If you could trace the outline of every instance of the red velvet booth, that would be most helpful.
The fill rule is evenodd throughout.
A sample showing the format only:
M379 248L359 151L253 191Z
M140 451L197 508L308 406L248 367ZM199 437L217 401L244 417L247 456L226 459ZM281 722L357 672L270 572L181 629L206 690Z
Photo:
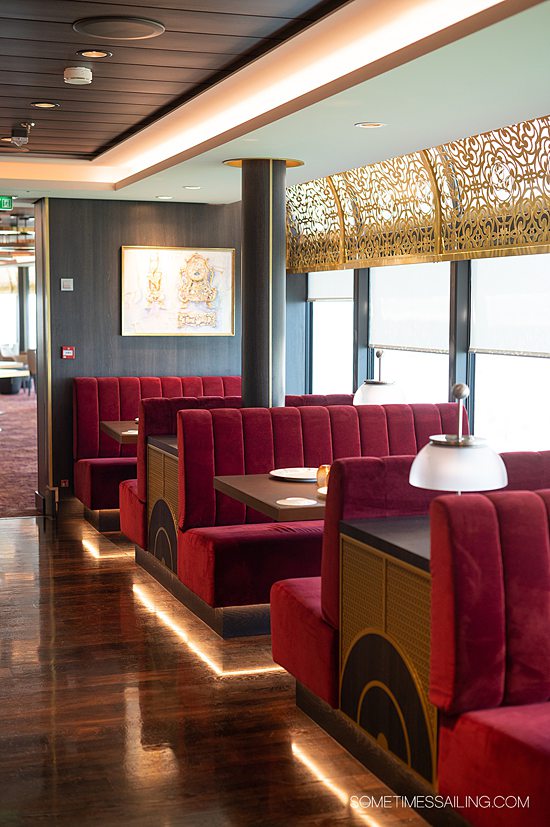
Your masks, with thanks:
M100 431L100 421L105 420L132 420L139 415L139 404L142 399L153 397L185 397L224 396L241 397L241 378L235 376L215 377L78 377L73 380L73 427L74 493L89 510L116 509L119 505L119 485L121 481L136 478L136 449L134 445L121 445Z
M451 496L439 497L431 506L432 632L430 698L440 711L438 774L441 795L487 799L493 806L468 806L460 812L476 827L546 827L550 822L550 645L550 490L542 491L495 492L487 495ZM507 796L529 799L529 807L504 807Z
M137 449L137 478L125 480L119 484L120 520L120 528L129 540L141 548L147 549L147 440L149 436L175 434L177 427L177 412L182 409L241 408L241 397L204 396L199 398L190 397L172 398L151 398L142 400L140 404Z
M275 523L213 489L213 478L217 475L265 473L276 467L317 466L340 457L414 453L427 442L429 435L450 429L456 419L456 405L446 403L441 405L344 406L200 411L179 411L178 419L179 487L178 576L182 583L210 607L237 606L268 603L271 585L276 581L289 577L305 578L319 574L323 525L322 521Z
M306 580L294 579L275 583L271 592L271 625L273 658L307 688L332 706L338 707L338 644L340 607L339 594L339 522L344 520L427 514L431 501L441 494L409 486L408 478L413 456L390 456L382 458L351 458L337 461L332 465L325 517L322 556L321 576ZM502 454L509 476L509 490L550 486L550 452L522 452Z

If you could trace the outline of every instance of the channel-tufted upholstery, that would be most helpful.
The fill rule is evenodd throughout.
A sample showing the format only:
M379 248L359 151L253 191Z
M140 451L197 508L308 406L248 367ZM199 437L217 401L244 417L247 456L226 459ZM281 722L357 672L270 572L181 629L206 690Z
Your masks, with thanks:
M311 578L307 583L298 579L277 582L271 590L271 615L273 658L310 690L333 706L338 705L338 676L337 659L340 606L339 581L339 541L341 520L403 516L427 514L431 503L441 493L412 487L407 481L414 456L393 456L381 458L350 458L337 461L332 465L325 517L321 570L321 577ZM526 489L550 486L550 451L542 452L517 452L501 454L509 476L509 490Z
M129 479L121 482L119 487L120 517L121 530L130 540L143 549L147 549L147 527L146 523L147 505L147 441L149 436L176 434L177 425L177 414L179 410L200 408L209 409L226 407L237 408L241 407L241 397L228 396L224 397L203 396L203 397L148 398L141 400L139 410L139 422L137 448L137 479Z
M467 807L462 813L474 827L550 825L550 800L547 787L550 776L550 498L550 490L534 492L527 491L497 492L484 495L438 497L431 507L432 642L430 698L440 710L438 775L440 792L446 796L529 796L529 810Z
M455 424L456 404L439 405L344 406L227 410L183 410L178 413L179 490L178 575L182 582L209 604L215 606L268 602L271 583L286 577L308 577L319 574L323 525L322 521L272 524L261 514L214 490L213 477L219 475L266 473L275 467L312 466L329 463L340 457L414 453L426 443L430 434L448 430Z
M141 399L153 397L187 397L200 398L205 396L240 397L241 389L241 377L230 376L224 377L215 376L211 377L78 377L73 380L73 429L74 493L90 509L118 508L118 485L120 481L136 477L136 461L118 462L120 458L131 458L136 456L136 445L121 445L99 430L101 421L132 420L138 416ZM109 468L112 470L112 486L108 480ZM96 461L112 458L112 463Z

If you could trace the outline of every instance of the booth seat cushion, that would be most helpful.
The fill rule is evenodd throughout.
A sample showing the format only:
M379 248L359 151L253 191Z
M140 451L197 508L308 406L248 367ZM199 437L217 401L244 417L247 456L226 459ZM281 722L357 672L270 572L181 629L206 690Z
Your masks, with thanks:
M321 520L288 523L264 523L200 528L178 533L178 576L185 585L212 607L264 604L269 602L270 589L275 581L287 578L319 575L323 525Z
M334 707L338 707L338 632L323 619L321 611L321 577L285 580L275 583L271 591L271 627L273 660L282 666L310 691Z
M446 796L517 796L529 799L529 808L470 807L459 812L475 827L510 827L541 826L550 824L550 797L548 790L550 775L550 702L525 706L508 706L466 713L457 718L442 717L440 724L439 747L439 792Z
M79 460L74 464L74 482L75 496L88 508L92 510L105 509L117 509L119 505L119 484L124 480L136 478L136 457L105 457Z
M119 488L120 520L120 528L122 533L132 542L143 549L147 549L147 512L146 503L139 499L137 489L137 479L132 479L121 482Z

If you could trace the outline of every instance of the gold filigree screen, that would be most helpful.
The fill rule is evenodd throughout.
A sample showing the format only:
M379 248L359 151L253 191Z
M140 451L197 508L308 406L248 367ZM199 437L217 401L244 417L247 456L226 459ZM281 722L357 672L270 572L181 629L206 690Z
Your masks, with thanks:
M287 268L291 273L425 261L447 260L550 251L550 116L533 120L295 186L287 190Z

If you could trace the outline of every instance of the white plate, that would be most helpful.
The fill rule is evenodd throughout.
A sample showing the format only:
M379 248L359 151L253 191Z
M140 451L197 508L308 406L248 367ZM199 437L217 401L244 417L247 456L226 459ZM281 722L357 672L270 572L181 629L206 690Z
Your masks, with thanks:
M322 500L326 500L328 488L328 486L324 486L317 489L317 497Z
M275 469L269 472L270 477L277 479L291 481L316 482L317 468L302 467L302 468L295 467L293 468L287 468Z
M317 505L317 501L308 498L294 497L290 497L275 501L279 505L294 507L313 505Z
M125 435L136 435L138 434L138 430L136 429L128 429L130 430L123 431L122 434Z

